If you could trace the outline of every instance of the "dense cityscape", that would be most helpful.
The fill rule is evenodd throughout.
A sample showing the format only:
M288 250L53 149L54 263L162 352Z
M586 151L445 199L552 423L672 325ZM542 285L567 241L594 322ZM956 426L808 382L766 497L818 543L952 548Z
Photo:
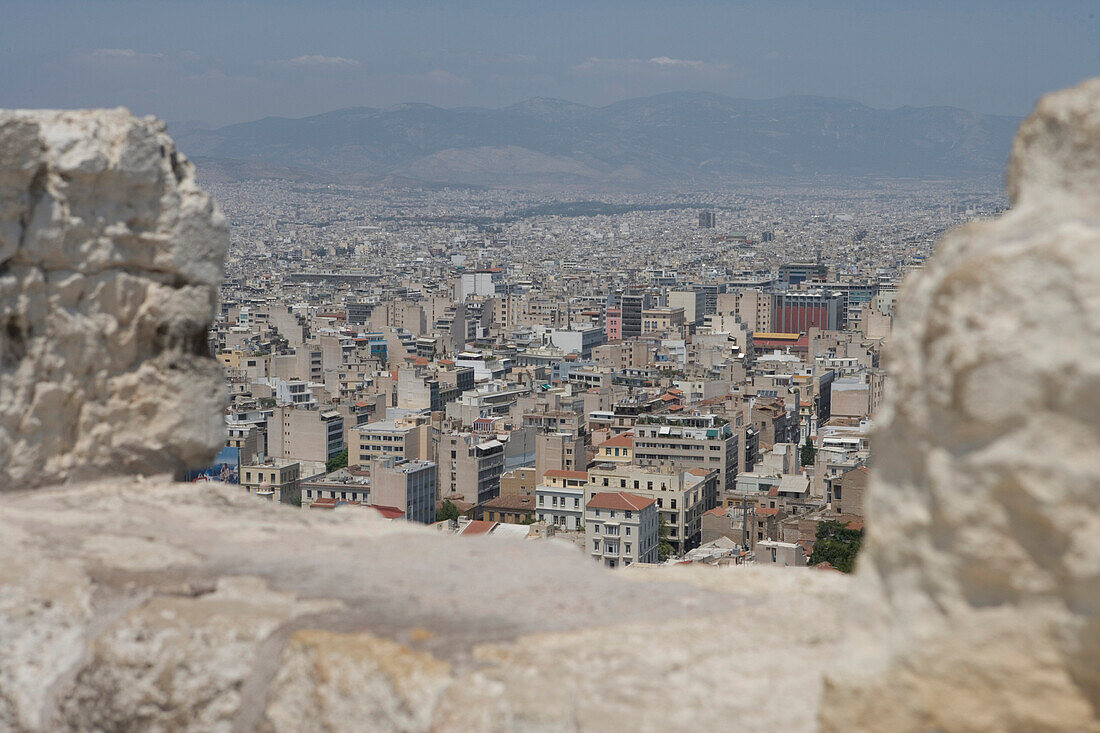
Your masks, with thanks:
M368 187L255 179L210 184L230 223L231 245L211 347L225 367L231 403L225 418L230 437L215 466L193 478L233 481L260 497L313 510L372 509L388 519L432 524L441 531L570 541L608 567L670 562L818 564L849 572L863 526L863 491L873 454L867 437L890 378L880 353L889 336L899 282L926 259L942 232L968 220L997 215L1006 204L993 184L883 180L870 185L748 185L738 190L579 198L576 191L440 187Z

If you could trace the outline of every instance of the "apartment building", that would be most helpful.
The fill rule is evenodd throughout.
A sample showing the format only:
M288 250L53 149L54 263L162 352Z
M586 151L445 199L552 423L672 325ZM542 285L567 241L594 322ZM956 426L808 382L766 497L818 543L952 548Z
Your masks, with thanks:
M344 418L337 410L307 409L283 404L274 406L267 420L267 456L322 463L339 454L344 448Z
M441 496L461 495L465 501L475 504L481 504L499 495L501 476L504 470L505 454L504 445L501 441L472 433L464 432L441 435L437 450Z
M241 466L239 470L240 483L243 488L253 494L278 503L299 504L301 497L300 487L301 475L301 465L298 461L279 458L271 458L262 463Z
M634 435L630 431L615 436L595 447L596 461L603 462L629 464L633 462Z
M373 458L392 457L405 460L428 460L434 456L433 447L433 430L427 415L416 413L385 420L377 421L349 431L348 457L349 465L367 466Z
M552 470L545 473L535 491L537 518L561 529L575 531L583 529L583 516L582 503L584 499L584 493L589 477L586 471L572 471Z
M663 308L649 308L642 311L642 333L662 333L668 331L678 331L685 324L685 313L683 307L667 307Z
M707 471L716 470L719 476L718 485L720 491L733 490L739 463L738 434L731 429L727 420L714 414L688 416L659 415L640 419L633 429L633 462L639 465L668 465L685 469L700 468Z
M326 508L343 503L356 504L370 504L370 471L350 466L301 482L302 508Z
M656 563L658 558L659 526L656 501L652 498L621 491L594 492L585 503L584 521L586 549L593 558L608 568L625 567L637 562Z
M700 545L702 513L716 506L718 489L718 470L691 469L684 470L669 466L616 466L612 464L601 464L589 469L584 498L585 506L594 494L605 491L622 491L653 499L656 503L659 519L663 519L667 527L667 539L676 554L681 554Z
M375 506L392 507L402 510L408 521L430 524L435 523L436 502L438 487L437 464L431 461L399 459L393 456L372 459L370 471L370 503Z
M582 433L562 432L538 433L535 437L535 462L537 474L541 475L550 470L565 470L569 471L584 470L587 466L587 459L584 444L584 437Z
M469 367L455 367L430 371L424 368L428 362L421 357L423 364L400 369L398 376L397 397L397 407L408 409L439 411L443 411L447 404L455 400L465 391L474 389L475 381L474 369Z

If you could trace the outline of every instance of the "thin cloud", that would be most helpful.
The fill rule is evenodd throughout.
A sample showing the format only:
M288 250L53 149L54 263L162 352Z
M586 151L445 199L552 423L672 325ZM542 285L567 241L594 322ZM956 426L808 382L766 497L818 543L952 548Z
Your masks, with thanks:
M672 58L665 56L650 58L649 63L662 67L701 69L706 68L706 63L698 60L688 60Z
M591 57L582 62L571 67L570 70L577 73L608 73L649 71L654 72L707 72L712 73L729 71L730 67L726 64L698 60L682 59L666 56L658 56L648 59L627 58L623 59Z
M155 60L162 60L167 58L165 54L140 52L133 49L123 48L99 48L88 53L87 58L92 61L111 62L141 62Z
M276 62L278 65L294 67L313 68L348 68L361 66L360 62L356 60L343 57L334 56L312 55L303 55L295 58Z

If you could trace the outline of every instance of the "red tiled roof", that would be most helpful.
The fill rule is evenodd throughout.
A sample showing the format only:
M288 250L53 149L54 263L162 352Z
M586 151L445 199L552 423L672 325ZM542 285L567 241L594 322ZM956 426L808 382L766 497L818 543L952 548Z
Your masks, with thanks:
M406 512L396 507L383 505L363 505L375 510L385 518L388 519L395 519L404 517Z
M776 508L766 507L760 507L756 509L756 514L760 515L769 516L774 516L780 511Z
M632 447L634 442L634 437L632 433L626 432L610 439L600 444L596 447Z
M631 510L640 510L654 504L656 500L624 492L600 492L593 495L585 506L589 508Z
M459 533L462 535L475 535L488 534L497 523L496 522L481 520L473 520Z

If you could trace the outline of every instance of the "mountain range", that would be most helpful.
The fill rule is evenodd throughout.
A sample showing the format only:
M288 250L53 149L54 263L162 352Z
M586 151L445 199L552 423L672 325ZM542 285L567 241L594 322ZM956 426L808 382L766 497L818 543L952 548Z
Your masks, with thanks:
M705 92L679 92L622 101L601 108L554 99L537 98L499 109L476 107L442 108L426 104L403 104L387 108L349 108L297 119L273 117L211 129L192 123L169 124L179 146L201 169L209 165L239 177L294 176L354 182L397 180L437 184L488 185L586 184L621 185L715 181L804 179L825 176L912 178L964 178L1001 173L1019 119L981 114L950 107L876 109L854 101L810 96L794 96L763 100L739 99Z

